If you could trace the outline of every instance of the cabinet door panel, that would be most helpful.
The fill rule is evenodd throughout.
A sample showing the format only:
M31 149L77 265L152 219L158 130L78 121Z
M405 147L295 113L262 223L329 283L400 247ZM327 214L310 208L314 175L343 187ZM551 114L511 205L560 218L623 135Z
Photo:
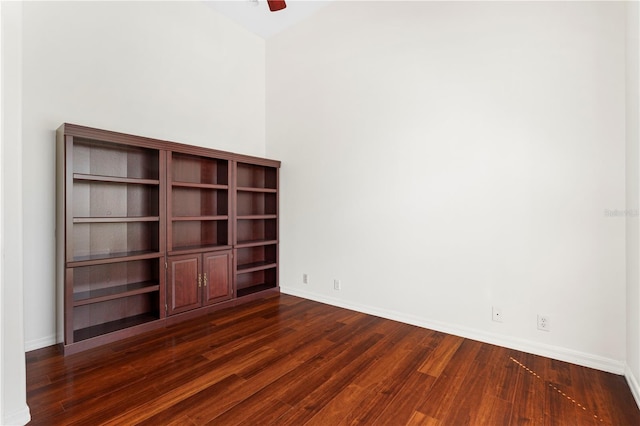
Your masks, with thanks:
M175 314L197 308L201 306L201 291L198 280L200 255L192 256L178 256L169 258L168 290L169 314Z
M230 252L225 252L221 253L209 253L203 255L203 271L206 278L206 285L204 288L204 299L203 304L211 304L232 298L232 289L230 273L231 271L231 257Z

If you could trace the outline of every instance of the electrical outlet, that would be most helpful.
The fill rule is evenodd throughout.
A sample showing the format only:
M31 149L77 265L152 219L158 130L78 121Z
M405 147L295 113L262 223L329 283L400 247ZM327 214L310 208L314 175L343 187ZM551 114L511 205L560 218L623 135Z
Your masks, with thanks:
M551 327L550 321L550 317L548 316L538 314L537 317L537 326L538 330L546 331L550 331L550 325Z
M341 281L337 279L334 279L334 290L341 290Z
M302 281L304 284L308 284L309 282L309 278L308 274L304 273L302 277Z
M501 308L496 307L492 307L492 320L495 322L503 322L503 317Z

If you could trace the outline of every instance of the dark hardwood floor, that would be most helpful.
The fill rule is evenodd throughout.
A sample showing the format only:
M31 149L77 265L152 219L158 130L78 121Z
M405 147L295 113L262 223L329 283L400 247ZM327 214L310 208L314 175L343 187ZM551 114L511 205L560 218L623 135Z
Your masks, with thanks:
M34 425L81 424L155 425L232 424L318 425L367 424L392 425L415 424L444 425L640 425L640 414L624 378L619 376L293 297L284 295L252 303L104 347L65 357L57 346L27 353L28 402Z

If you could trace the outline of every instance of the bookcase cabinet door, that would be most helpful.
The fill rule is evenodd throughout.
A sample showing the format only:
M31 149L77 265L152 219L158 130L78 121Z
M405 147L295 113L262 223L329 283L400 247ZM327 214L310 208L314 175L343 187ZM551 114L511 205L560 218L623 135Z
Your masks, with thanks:
M231 299L233 295L231 275L231 251L221 251L199 254L172 256L168 259L168 314L173 315Z
M168 263L168 313L171 315L195 309L201 306L201 290L202 286L201 269L200 265L201 259L200 255L169 256Z
M209 305L233 298L233 292L231 276L231 255L229 251L223 253L211 253L203 254L203 275L205 287L203 287L204 295L204 304Z

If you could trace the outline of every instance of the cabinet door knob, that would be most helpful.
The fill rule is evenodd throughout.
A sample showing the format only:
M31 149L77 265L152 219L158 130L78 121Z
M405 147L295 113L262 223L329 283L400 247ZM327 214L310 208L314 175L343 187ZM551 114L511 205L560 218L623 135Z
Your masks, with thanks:
M202 287L202 274L198 274L198 286L199 288Z
M207 274L205 271L204 276L204 285L206 288L207 284Z

